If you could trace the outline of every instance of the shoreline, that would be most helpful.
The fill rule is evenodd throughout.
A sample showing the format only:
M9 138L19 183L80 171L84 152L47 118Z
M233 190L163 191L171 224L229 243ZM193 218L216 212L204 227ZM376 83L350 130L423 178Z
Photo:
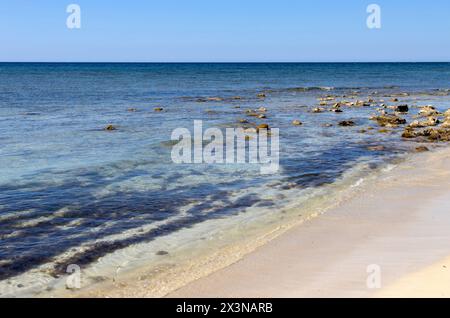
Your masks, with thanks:
M328 210L339 205L342 201L351 199L364 189L364 184L374 182L383 171L388 171L396 165L389 163L375 170L368 168L368 163L362 162L349 169L341 179L327 186L317 189L310 189L300 197L296 196L295 201L278 210L254 214L243 213L239 215L219 221L211 220L199 225L201 232L195 227L185 230L182 236L191 240L182 244L178 252L166 255L159 263L145 262L126 268L120 268L114 278L84 286L81 290L65 290L62 285L50 292L50 296L61 297L162 297L196 280L228 267L291 229L320 216ZM217 232L206 242L197 235L205 230ZM137 249L140 251L149 250L150 246L145 245ZM39 297L47 297L49 293L41 293ZM99 271L90 268L91 273ZM109 263L106 259L102 263ZM125 249L125 254L130 255Z
M449 279L450 259L450 215L446 212L450 211L450 149L445 148L433 152L420 154L398 166L369 186L364 193L314 219L293 228L249 254L237 262L210 275L197 280L167 295L169 297L380 297L444 297L450 295ZM381 288L367 288L368 268L371 264L379 267Z
M58 293L56 297L255 297L380 297L403 296L393 288L397 282L441 261L450 255L450 234L446 233L450 225L450 217L445 215L446 207L440 212L438 204L431 218L426 211L436 200L450 202L449 180L450 172L445 170L450 162L450 149L444 147L434 151L412 155L392 169L384 169L372 178L368 177L362 186L349 186L343 202L335 203L323 211L310 214L308 218L286 222L269 231L261 232L259 237L246 238L221 247L205 255L197 251L192 256L193 261L169 268L155 268L143 267L123 274L117 281L95 284L78 291ZM367 265L378 264L382 271L382 289L367 290ZM435 236L438 232L441 236L437 242ZM389 206L379 206L380 202Z

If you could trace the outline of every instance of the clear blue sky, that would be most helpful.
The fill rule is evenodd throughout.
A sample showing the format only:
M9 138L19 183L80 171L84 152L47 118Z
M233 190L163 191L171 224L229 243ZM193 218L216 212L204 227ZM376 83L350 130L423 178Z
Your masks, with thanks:
M440 61L450 61L450 1L442 0L271 0L69 0L0 0L0 61L228 61ZM66 6L72 3L80 4L82 11L82 29L69 31L66 26ZM382 29L371 30L366 27L366 6L372 3L378 3L382 9Z

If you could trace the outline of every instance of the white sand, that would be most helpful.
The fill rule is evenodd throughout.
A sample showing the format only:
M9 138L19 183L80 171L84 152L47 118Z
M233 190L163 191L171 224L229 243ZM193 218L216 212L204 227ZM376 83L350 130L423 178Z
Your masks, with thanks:
M377 182L368 186L364 194L349 201L321 216L291 230L246 256L240 261L203 278L197 280L170 294L169 297L383 297L450 296L450 150L442 150L435 153L422 154L387 174ZM367 269L372 263L380 267L381 288L368 288L366 283L368 276Z

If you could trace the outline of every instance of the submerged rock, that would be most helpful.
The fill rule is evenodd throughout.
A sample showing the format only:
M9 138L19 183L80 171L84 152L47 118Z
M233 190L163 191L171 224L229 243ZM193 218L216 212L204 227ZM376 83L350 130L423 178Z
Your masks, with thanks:
M301 126L302 124L302 122L298 120L295 120L291 123L296 126Z
M430 149L425 146L419 146L415 148L415 151L418 152L428 152L429 150Z
M377 146L369 146L367 149L371 151L381 151L385 150L385 147L381 145Z
M348 120L343 121L339 122L339 126L345 126L343 127L349 126L353 126L355 125L354 121Z
M223 101L223 98L219 97L210 97L206 98L207 101L211 101L216 102Z
M117 127L113 126L115 125L110 124L108 125L103 129L107 131L112 131L117 130Z
M198 98L196 101L200 103L211 102L218 102L223 101L223 98L217 97L209 97L205 98L201 97L203 98Z

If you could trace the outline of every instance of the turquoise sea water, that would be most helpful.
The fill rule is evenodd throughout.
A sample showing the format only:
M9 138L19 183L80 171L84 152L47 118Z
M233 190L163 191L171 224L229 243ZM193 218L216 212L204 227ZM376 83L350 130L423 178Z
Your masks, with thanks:
M340 96L337 100L373 98L378 105L383 98L390 105L405 103L418 106L432 104L441 109L450 108L450 63L362 64L40 64L0 63L0 281L7 281L45 264L54 264L48 275L56 277L64 273L66 264L90 265L101 257L132 245L170 236L182 230L212 219L226 219L238 214L249 213L255 208L275 211L285 205L284 192L318 188L334 182L358 163L366 162L368 171L406 153L415 145L402 141L398 132L383 134L377 133L378 126L368 118L376 111L367 107L344 108L344 113L312 114L311 109L318 106L318 98L330 95ZM239 118L245 118L255 124L266 123L280 129L280 171L273 175L261 175L258 166L248 164L234 165L174 165L171 160L171 131L183 126L192 131L194 120L203 120L204 127L237 127ZM247 118L244 110L267 107L267 119ZM336 125L339 120L353 120L357 125L345 128ZM370 151L367 147L380 145L381 140L386 149L381 151ZM109 132L102 130L108 123L117 126L117 131ZM300 128L291 124L295 118L305 123ZM373 132L359 133L362 128L374 127ZM388 101L396 94L401 101L395 103ZM219 101L204 101L209 97L220 97ZM164 112L155 112L154 107L164 107ZM266 95L265 100L256 96L263 91ZM154 224L150 231L144 227ZM334 127L323 127L330 122Z

